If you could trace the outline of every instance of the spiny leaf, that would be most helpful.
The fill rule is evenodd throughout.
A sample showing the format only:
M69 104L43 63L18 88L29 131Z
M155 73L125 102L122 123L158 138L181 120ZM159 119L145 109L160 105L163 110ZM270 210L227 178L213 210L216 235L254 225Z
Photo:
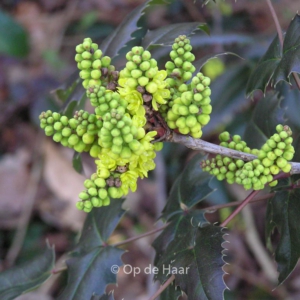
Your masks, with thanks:
M275 129L277 124L284 124L284 112L280 106L281 100L278 96L278 93L271 92L262 99L257 103L254 112L253 110L252 118L251 122L247 125L244 136L244 140L246 141L250 148L257 148L259 149L262 145L269 137L275 133Z
M272 42L264 56L260 60L257 66L251 74L248 81L246 89L246 95L249 96L256 90L261 90L265 93L267 86L270 82L275 70L277 67L280 61L282 53L281 52L281 48L278 36L276 36Z
M18 57L25 57L29 52L29 42L28 35L25 31L23 27L15 21L12 17L0 10L0 53L3 54Z
M274 73L273 84L276 86L277 83L282 80L290 82L289 76L293 72L300 73L300 15L296 14L296 15L290 24L288 29L285 35L283 46L283 55L281 60L279 64Z
M283 283L294 269L300 256L300 241L299 228L300 224L299 220L300 208L300 189L294 189L292 190L284 190L276 192L274 196L268 202L266 218L266 236L269 243L270 243L271 234L275 227L278 229L280 235L280 239L275 252L275 259L278 265L279 278L279 284Z
M106 245L108 239L116 227L125 212L121 207L125 199L111 199L110 205L99 208L95 208L88 214L84 224L80 239L73 253L84 253L89 251L97 247Z
M256 90L261 90L265 93L266 88L270 82L272 86L276 86L278 82L283 80L290 83L290 76L292 72L300 73L300 15L296 14L296 15L290 24L285 35L282 51L278 36L273 40L266 53L259 62L258 65L250 76L247 86L246 91L247 96L251 95Z
M209 30L208 26L204 23L194 22L188 22L190 23L185 23L173 24L156 29L157 30L148 31L144 38L142 42L142 46L146 49L150 49L157 46L169 46L173 44L175 39L180 35L184 35L189 36L193 34L198 30L201 30L207 34L209 34Z
M112 266L122 266L121 255L125 252L123 250L109 246L106 247L98 247L81 256L72 258L67 260L68 272L68 282L66 287L62 293L56 300L75 300L90 299L94 295L104 295L107 284L116 282L116 274L112 272Z
M292 130L296 132L296 130L300 131L300 120L299 116L300 106L300 93L299 89L292 88L288 85L282 82L280 82L276 87L276 89L279 93L280 97L282 97L281 108L285 111L285 115L286 119L285 124L289 125L290 126Z
M126 17L122 22L102 43L100 47L104 54L109 56L113 58L118 55L119 51L132 39L132 34L139 29L137 26L138 21L144 13L146 8L153 5L162 4L167 4L162 0L149 0L144 3L140 5L134 10L129 14Z
M162 212L162 218L168 219L175 214L182 213L183 209L187 208L191 208L204 199L213 192L213 191L209 185L209 183L212 177L209 173L203 172L200 166L200 161L205 157L202 155L196 155L188 164L181 175L178 178L173 185L170 194L168 198L167 203Z
M14 299L20 295L38 287L51 276L51 271L54 267L55 256L54 247L48 247L44 252L33 260L32 261L28 261L21 266L17 266L11 269L4 271L0 273L0 300L7 300Z
M189 299L206 299L212 300L223 299L223 293L226 287L223 278L224 273L222 269L224 264L222 251L224 250L222 247L224 233L222 228L211 225L200 227L192 221L197 217L197 211L192 211L185 215L175 216L169 225L153 243L153 246L157 253L156 261L155 263L158 269L158 274L154 275L156 279L163 283L173 274L175 275L175 283L188 295ZM169 239L165 245L166 240L161 237L165 235L165 230L169 232ZM170 232L173 228L172 238L170 238Z

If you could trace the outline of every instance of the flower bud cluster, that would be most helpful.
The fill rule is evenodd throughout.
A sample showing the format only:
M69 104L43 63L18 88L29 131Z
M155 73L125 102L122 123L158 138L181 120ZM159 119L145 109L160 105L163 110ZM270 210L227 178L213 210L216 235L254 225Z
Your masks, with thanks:
M60 114L49 110L40 114L40 120L41 128L43 128L47 136L53 136L53 140L56 142L60 142L63 146L71 148L78 152L89 152L92 157L98 157L99 151L100 153L100 148L97 142L98 133L103 124L102 120L98 119L95 114L90 114L82 110L76 111L74 117L70 119L66 116L62 116Z
M103 52L99 49L97 44L92 42L91 38L85 38L82 44L76 45L76 52L75 61L77 62L77 66L80 71L79 75L82 80L83 87L86 89L91 86L100 86L107 82L105 79L109 74L111 76L115 69L114 66L110 65L111 61L111 58L107 56L102 56Z
M167 103L167 100L170 96L170 92L167 86L165 79L168 73L164 70L158 70L157 61L153 58L151 58L151 53L141 47L135 46L126 55L127 62L125 68L120 73L119 80L118 82L120 87L118 90L121 95L126 99L131 107L130 110L136 110L141 114L142 108L141 108L144 103L151 103L153 109L157 111L160 105Z
M127 64L125 69L120 72L122 76L110 65L110 57L102 57L102 53L91 39L85 39L83 43L76 47L77 53L75 59L78 63L83 84L86 90L86 94L95 110L94 115L82 110L75 113L73 118L69 119L65 116L49 111L42 113L40 117L41 126L48 136L53 136L54 140L79 152L89 151L91 156L96 159L97 172L84 182L85 189L79 196L80 200L77 204L77 208L88 212L94 207L108 205L111 198L120 198L126 195L130 190L135 191L137 187L137 179L147 177L149 171L155 168L154 159L157 151L162 150L162 143L151 143L157 134L156 130L150 130L145 126L147 122L143 102L144 94L151 95L153 101L161 97L161 93L169 90L164 90L166 83L157 67L157 64L148 51L144 51L141 47L134 47L127 55L131 63L136 65L136 68L129 71L142 71L144 76L138 76L136 72L130 72L130 77L124 77L131 65ZM135 79L139 84L133 88L131 79ZM144 81L145 77L149 79L147 85Z
M288 173L291 169L291 164L287 162L292 159L295 152L291 142L293 142L291 128L280 124L275 127L277 132L267 140L260 150L254 149L250 149L245 142L241 140L240 136L236 135L231 138L228 132L223 132L219 137L220 145L225 147L247 153L257 155L257 159L248 162L238 159L234 159L218 155L214 158L205 160L201 162L202 169L215 176L218 180L222 180L226 179L229 184L235 183L243 185L246 190L251 189L258 190L263 189L265 185L276 186L278 182L273 177L281 171Z

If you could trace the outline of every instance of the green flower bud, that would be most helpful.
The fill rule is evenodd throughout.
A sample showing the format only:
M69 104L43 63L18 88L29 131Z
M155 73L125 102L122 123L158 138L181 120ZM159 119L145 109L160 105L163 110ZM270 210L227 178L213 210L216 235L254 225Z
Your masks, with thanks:
M107 198L108 194L107 190L102 188L100 190L99 188L98 194L99 198L103 200L106 198Z
M145 77L146 76L142 76L138 78L138 84L141 86L146 86L149 82L149 78Z
M82 141L86 144L92 144L94 142L95 138L95 136L93 136L87 133L85 133L82 137Z
M102 52L100 49L98 49L94 52L93 57L96 61L97 60L101 58L103 53Z
M88 193L84 191L79 194L79 198L82 200L86 200L89 199L90 196L87 194Z
M78 142L80 143L77 143L74 147L74 149L75 151L80 153L84 151L86 146L86 144L81 141Z
M110 65L111 59L110 57L106 56L105 56L101 58L102 66L104 67L108 67Z
M191 128L191 127L195 126L197 122L197 118L195 116L191 115L189 115L186 119L186 125Z
M203 126L207 125L208 124L210 120L210 116L209 115L201 114L200 116L199 114L197 118L199 123Z
M68 142L71 146L75 146L79 141L79 137L75 134L71 134L69 138L68 137Z
M96 188L92 187L88 189L88 194L92 196L96 196L98 193Z
M152 82L149 82L146 86L147 93L148 92L152 94L156 92L157 91L157 87L156 83Z
M292 167L291 164L288 163L285 167L282 168L282 171L286 173L289 173L290 172Z
M90 150L89 152L90 156L94 158L98 158L98 154L99 155L101 151L101 147L97 145L93 145Z
M63 128L62 132L62 136L67 137L68 137L72 134L72 130L70 128L66 127L67 128Z
M79 210L83 210L84 209L84 205L82 201L78 201L76 204L77 209Z

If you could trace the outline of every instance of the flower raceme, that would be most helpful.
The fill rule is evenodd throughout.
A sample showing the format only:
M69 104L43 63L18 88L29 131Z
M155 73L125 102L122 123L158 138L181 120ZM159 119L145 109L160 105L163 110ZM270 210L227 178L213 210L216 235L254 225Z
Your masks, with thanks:
M126 65L119 73L111 63L111 58L103 54L96 44L89 38L84 39L83 43L77 46L75 59L86 95L94 109L94 114L83 110L75 112L74 116L70 118L49 110L40 114L40 125L47 136L52 136L55 141L78 152L88 152L95 159L96 171L91 177L84 182L85 190L79 194L78 209L89 212L95 207L109 205L111 198L120 198L137 189L137 179L147 177L149 171L155 168L154 159L157 151L161 150L163 143L156 141L163 138L159 133L170 128L184 134L189 134L196 138L200 138L202 134L202 128L209 122L211 110L210 99L209 78L200 73L192 76L196 69L193 65L194 56L191 52L192 48L189 39L185 36L179 36L174 42L170 55L171 61L166 63L166 70L158 69L157 62L151 55L149 51L137 46L126 54Z
M247 146L246 142L242 141L240 136L236 135L230 138L230 134L226 132L221 133L219 137L220 145L228 148L257 155L257 159L248 162L238 159L234 159L218 155L214 158L205 160L200 163L203 170L215 175L218 180L225 180L230 184L235 183L243 185L246 190L253 188L255 190L260 190L264 188L265 184L269 184L271 186L277 186L277 180L273 180L273 176L278 174L281 171L287 173L289 173L291 169L291 165L288 161L292 159L295 151L292 145L293 140L291 128L280 124L276 126L276 133L270 137L260 149L251 149Z

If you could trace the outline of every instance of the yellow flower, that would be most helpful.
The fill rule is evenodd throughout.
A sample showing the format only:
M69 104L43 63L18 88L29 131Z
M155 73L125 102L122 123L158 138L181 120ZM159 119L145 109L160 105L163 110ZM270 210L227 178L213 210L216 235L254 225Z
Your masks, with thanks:
M145 110L143 106L143 99L141 94L137 90L133 89L126 85L126 82L124 82L125 78L121 78L119 81L119 85L122 86L118 88L118 92L119 92L122 98L126 100L128 104L127 108L131 115L135 115L144 116L145 114Z
M137 188L137 180L138 176L137 172L130 170L120 175L120 178L122 183L121 188L125 195L128 194L129 189L129 187L132 192L135 192Z
M153 79L153 82L155 82L157 86L157 88L156 92L152 94L152 108L153 106L154 110L158 110L158 108L157 103L161 104L165 104L167 103L167 99L170 98L170 90L165 87L167 87L167 83L165 80L166 76L167 78L167 72L164 70L162 70L157 72Z

